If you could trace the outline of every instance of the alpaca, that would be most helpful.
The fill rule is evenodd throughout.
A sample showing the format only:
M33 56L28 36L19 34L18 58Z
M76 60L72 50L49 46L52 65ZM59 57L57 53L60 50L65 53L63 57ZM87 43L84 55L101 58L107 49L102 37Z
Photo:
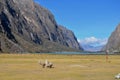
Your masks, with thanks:
M50 62L47 61L49 60L45 60L45 63L41 63L43 62L39 61L40 66L41 64L43 68L52 68L53 66L54 65Z
M41 61L37 62L41 65L42 65L43 68L45 68L45 63L42 63Z

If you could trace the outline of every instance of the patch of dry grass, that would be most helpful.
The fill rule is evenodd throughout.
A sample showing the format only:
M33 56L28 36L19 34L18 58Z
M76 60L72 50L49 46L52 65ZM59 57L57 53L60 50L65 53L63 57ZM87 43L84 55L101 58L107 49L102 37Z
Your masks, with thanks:
M110 55L109 58L109 62L106 62L105 57L104 55L57 55L39 54L0 54L0 80L114 80L114 76L120 72L120 56L118 55ZM39 60L44 60L47 59L52 62L54 63L54 68L50 69L42 68L38 63Z

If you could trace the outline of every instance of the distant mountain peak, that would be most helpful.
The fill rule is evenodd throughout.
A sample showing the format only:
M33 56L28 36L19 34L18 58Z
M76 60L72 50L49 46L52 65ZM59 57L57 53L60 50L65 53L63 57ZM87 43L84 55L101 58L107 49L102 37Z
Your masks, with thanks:
M97 51L101 51L101 50L106 44L108 40L109 39L103 38L104 39L94 37L93 35L92 37L88 37L84 39L79 40L80 45L82 46L85 51L95 51L93 52Z

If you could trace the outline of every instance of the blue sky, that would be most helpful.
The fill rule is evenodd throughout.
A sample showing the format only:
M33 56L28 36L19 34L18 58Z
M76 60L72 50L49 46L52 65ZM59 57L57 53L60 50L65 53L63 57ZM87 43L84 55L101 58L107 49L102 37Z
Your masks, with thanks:
M53 13L58 24L60 24L64 26L73 31L78 39L83 41L87 39L90 40L90 39L94 39L96 42L96 39L102 41L103 38L103 41L107 40L107 39L110 35L115 29L116 27L120 22L120 0L34 0L39 3L43 6L48 9Z

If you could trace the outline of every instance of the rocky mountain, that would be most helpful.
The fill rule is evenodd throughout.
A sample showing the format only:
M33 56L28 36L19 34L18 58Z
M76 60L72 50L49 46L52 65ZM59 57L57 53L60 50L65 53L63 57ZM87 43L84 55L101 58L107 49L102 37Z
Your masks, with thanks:
M113 32L108 40L108 41L107 45L103 48L103 51L108 50L112 52L120 52L120 24L119 24L114 32Z
M46 9L36 3L32 0L0 0L0 51L3 52L44 52L63 51L77 51L82 50L75 36L72 31L69 30L64 27L58 25L55 20L54 17L49 10Z

